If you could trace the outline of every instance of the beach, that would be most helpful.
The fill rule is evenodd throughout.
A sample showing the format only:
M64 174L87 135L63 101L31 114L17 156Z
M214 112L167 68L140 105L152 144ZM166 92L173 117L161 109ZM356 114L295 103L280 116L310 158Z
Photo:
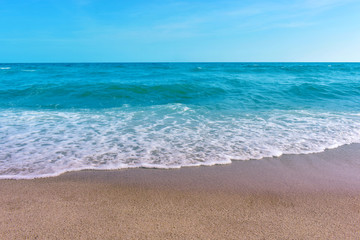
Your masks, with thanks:
M107 171L97 171L89 170L65 173L57 177L43 178L28 180L0 180L0 235L2 239L357 239L360 235L360 149L359 144L351 144L320 153L301 155L286 155L276 158L265 158L260 160L236 161L231 164L206 167L188 167L170 170L158 169L127 169Z
M0 240L145 239L226 239L289 239L360 240L360 13L360 1L325 0L321 1L188 1L99 1L87 0L55 1L3 1L0 10L0 117Z

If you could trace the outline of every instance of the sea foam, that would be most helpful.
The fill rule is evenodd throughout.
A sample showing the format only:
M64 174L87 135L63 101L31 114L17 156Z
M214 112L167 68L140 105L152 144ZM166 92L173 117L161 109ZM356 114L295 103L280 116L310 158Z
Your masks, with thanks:
M29 178L49 176L55 176L67 171L86 169L115 169L141 167L154 168L177 168L185 166L195 166L221 164L226 164L234 160L258 159L286 154L301 154L317 152L347 144L360 141L360 117L356 115L348 115L332 113L317 113L306 111L271 111L260 114L220 114L209 115L202 107L191 107L180 104L171 104L140 109L118 109L95 111L16 111L4 111L0 119L0 149L0 178Z

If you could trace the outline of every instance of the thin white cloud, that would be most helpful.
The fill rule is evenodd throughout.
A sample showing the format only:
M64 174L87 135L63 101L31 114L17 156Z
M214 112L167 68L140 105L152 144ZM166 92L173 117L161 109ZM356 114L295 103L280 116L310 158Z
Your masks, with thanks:
M317 9L321 8L325 9L332 8L338 6L347 4L351 2L353 2L353 0L316 0L306 0L303 2L303 6L307 8L313 9Z
M352 2L351 0L319 0L315 1L305 0L300 0L296 1L286 2L281 3L257 2L245 5L238 1L229 2L221 6L203 2L198 2L192 3L184 1L180 2L173 1L166 5L162 6L156 6L154 11L148 11L149 7L136 9L137 16L128 15L127 19L142 17L142 21L132 25L122 25L120 21L102 21L90 16L82 16L83 20L80 21L83 28L76 33L75 36L86 36L97 39L129 39L149 41L165 41L169 40L190 38L202 36L228 36L250 32L281 28L302 28L312 26L318 24L316 16L322 12ZM75 0L81 3L85 3L91 0ZM112 13L114 17L117 14Z

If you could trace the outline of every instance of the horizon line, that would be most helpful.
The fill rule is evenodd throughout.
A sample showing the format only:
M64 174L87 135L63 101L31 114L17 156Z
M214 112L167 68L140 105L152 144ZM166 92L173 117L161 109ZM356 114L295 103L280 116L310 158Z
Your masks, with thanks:
M105 63L103 64L112 63L130 64L133 63L150 63L152 64L157 63L360 63L360 61L218 61L220 62L214 61L95 61L73 62L69 61L69 62L60 61L58 62L0 62L0 64L76 64L97 63Z

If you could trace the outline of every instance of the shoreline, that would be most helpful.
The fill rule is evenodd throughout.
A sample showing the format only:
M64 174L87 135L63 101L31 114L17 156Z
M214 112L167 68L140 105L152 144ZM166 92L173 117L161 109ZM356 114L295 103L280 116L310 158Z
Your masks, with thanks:
M66 173L56 177L27 180L0 180L0 235L8 239L43 239L47 238L70 239L74 238L83 239L91 238L96 239L122 238L129 239L209 239L213 238L242 239L316 238L325 239L354 238L360 234L357 222L360 216L360 144L351 144L319 153L300 155L286 155L276 158L266 158L259 160L235 161L227 165L204 166L165 170L155 169L86 170Z

